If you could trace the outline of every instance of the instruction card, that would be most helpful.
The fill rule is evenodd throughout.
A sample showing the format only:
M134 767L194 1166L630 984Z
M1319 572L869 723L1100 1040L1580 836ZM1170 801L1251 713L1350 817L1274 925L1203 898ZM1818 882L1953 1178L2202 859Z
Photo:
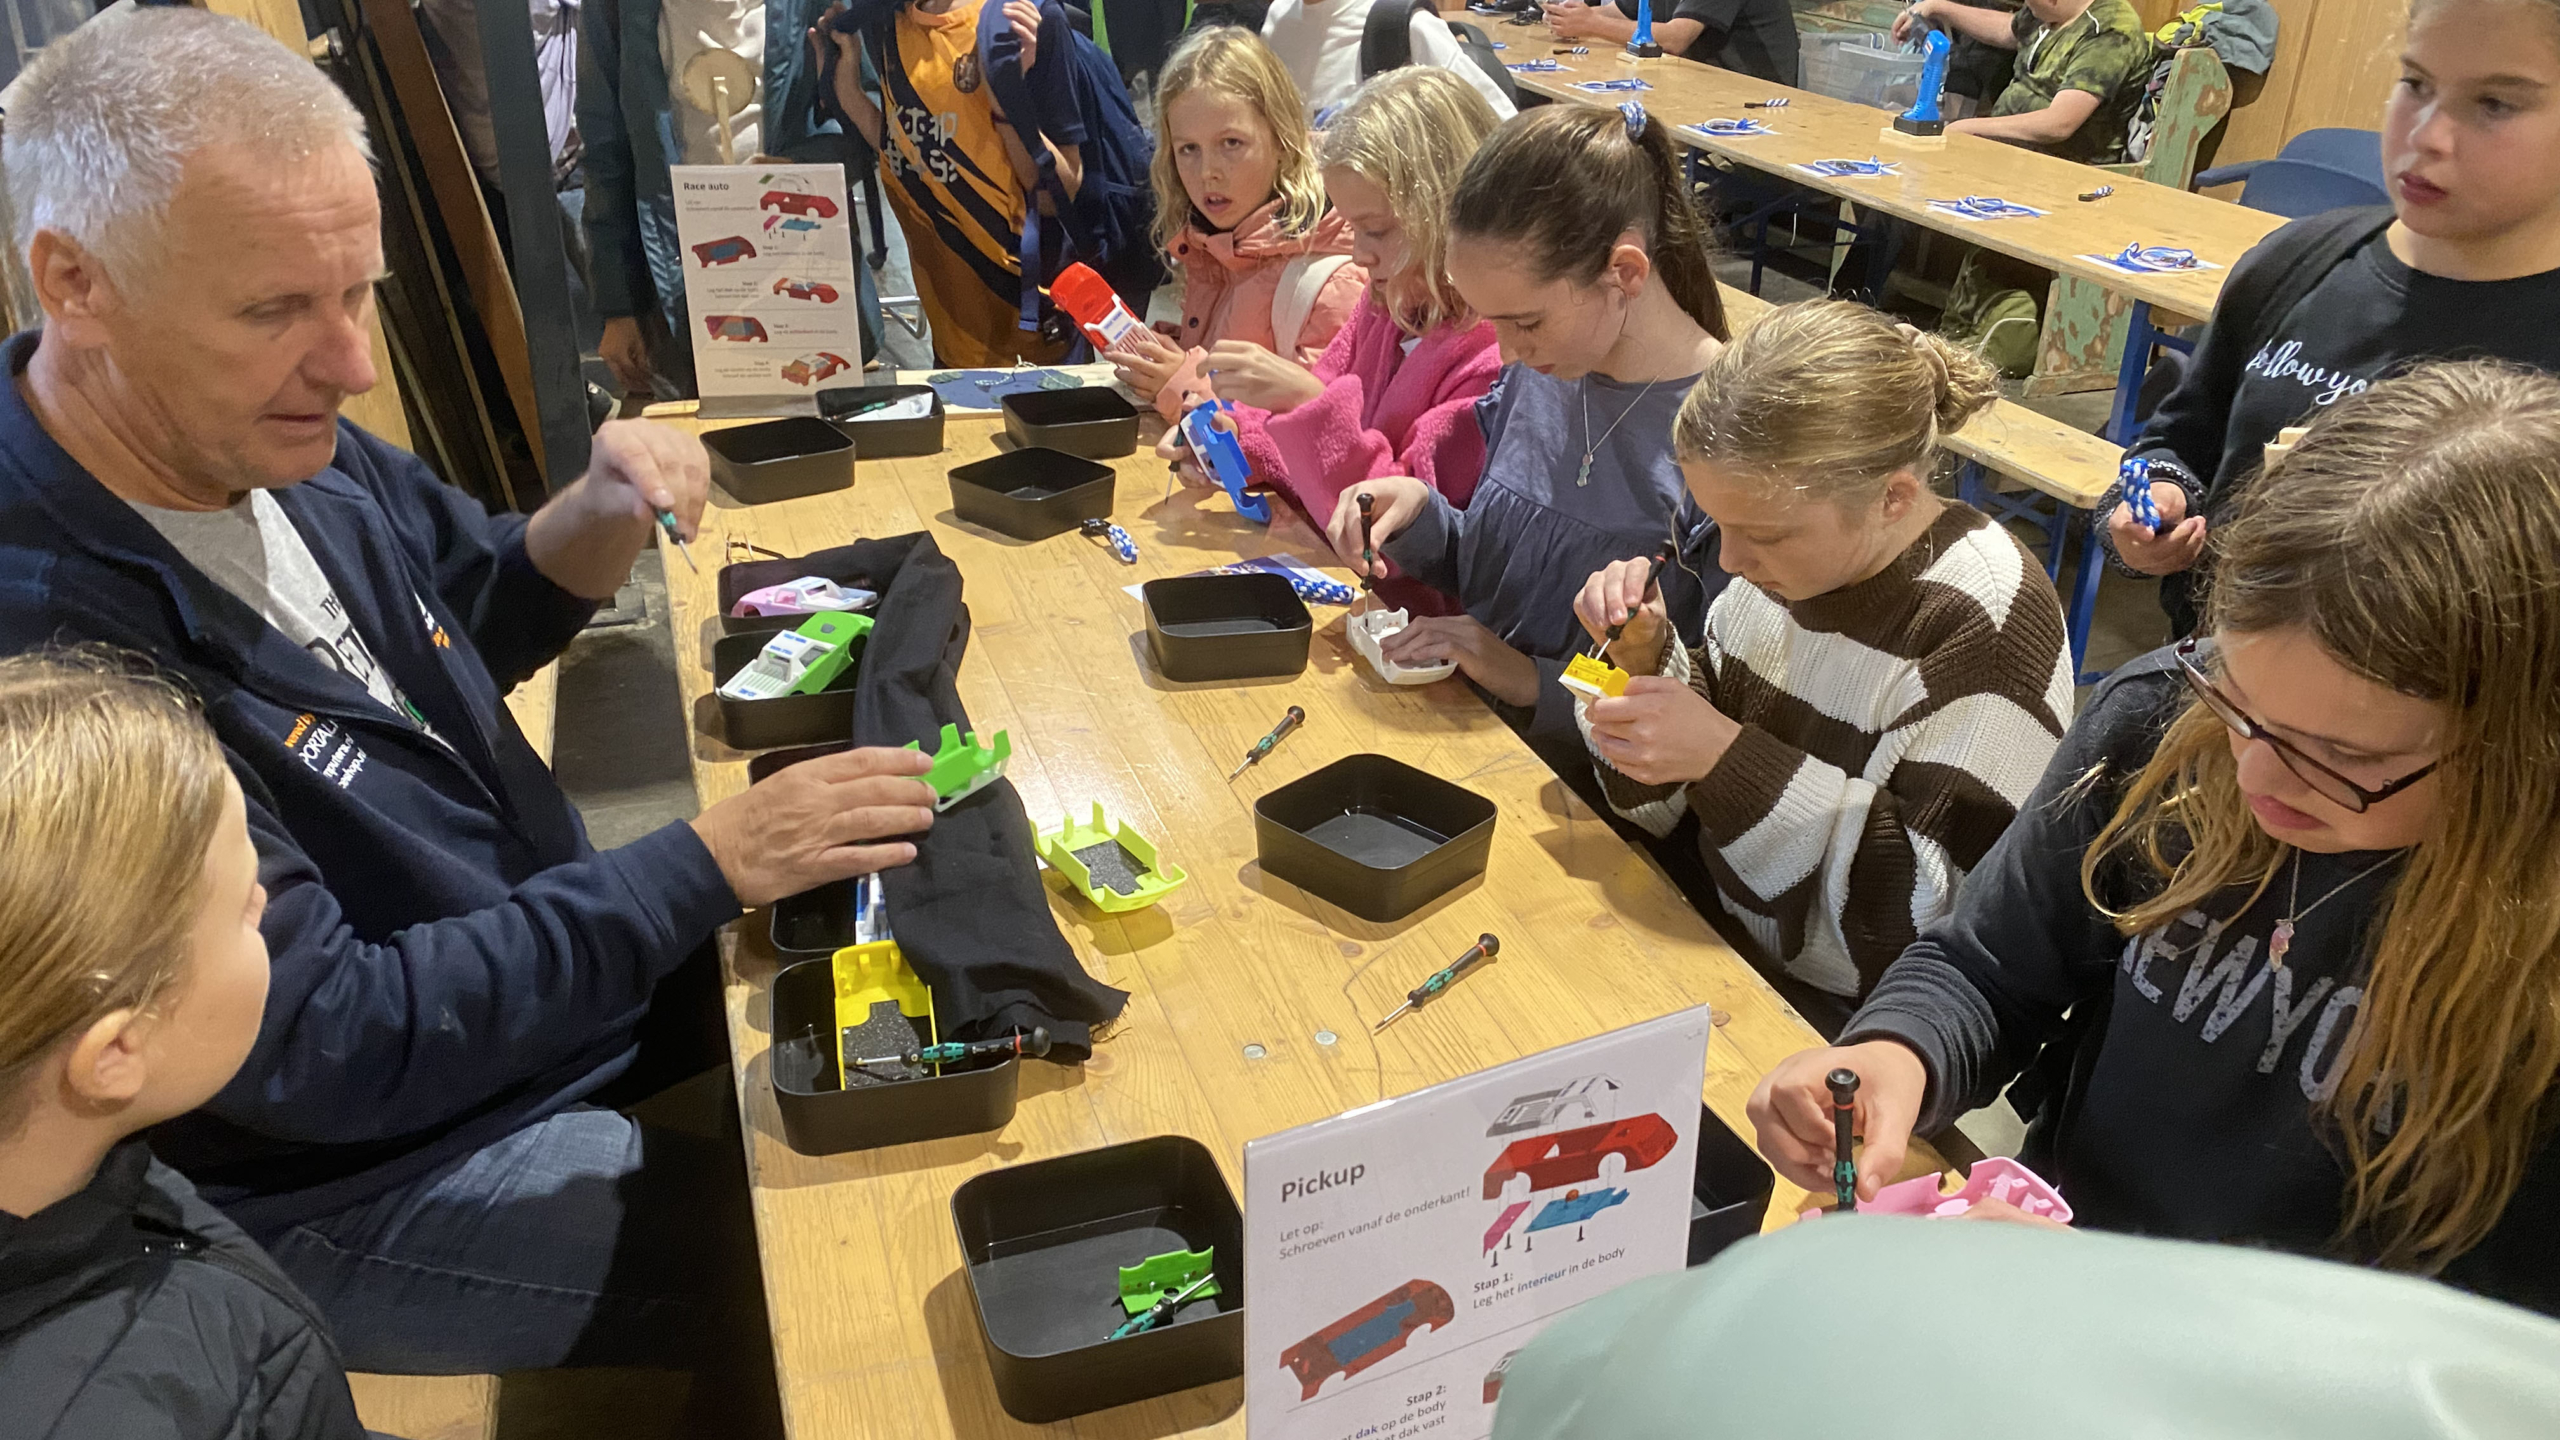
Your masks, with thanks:
M1639 1278L1682 1268L1686 1259L1710 1010L1699 1006L1246 1144L1246 1270L1253 1280L1244 1341L1249 1440L1480 1440L1488 1435L1508 1358L1571 1306Z
M818 387L861 384L862 363L852 222L842 165L831 163L795 165L673 166L671 173L699 395L706 399L807 399Z

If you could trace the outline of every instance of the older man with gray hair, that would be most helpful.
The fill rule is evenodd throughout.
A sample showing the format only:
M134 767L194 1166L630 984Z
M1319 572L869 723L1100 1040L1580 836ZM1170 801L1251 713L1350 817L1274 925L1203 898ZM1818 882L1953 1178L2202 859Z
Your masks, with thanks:
M705 501L706 465L697 441L646 422L604 426L589 470L530 518L488 515L409 456L337 417L342 400L375 384L367 328L381 260L378 201L359 115L310 63L248 25L174 7L75 33L45 49L20 83L5 138L5 176L45 327L7 339L0 409L0 652L81 640L144 652L199 693L243 787L260 856L273 980L258 1048L213 1104L154 1133L155 1147L270 1249L331 1320L350 1368L436 1374L588 1363L689 1366L718 1337L763 1333L762 1316L724 1308L755 1285L752 1248L715 1243L716 1215L743 1216L738 1149L653 1131L602 1105L647 1064L644 1023L664 1019L670 977L701 973L713 931L745 907L909 859L933 805L916 752L869 749L806 764L620 849L599 853L499 697L558 653L626 574L664 507L690 531Z

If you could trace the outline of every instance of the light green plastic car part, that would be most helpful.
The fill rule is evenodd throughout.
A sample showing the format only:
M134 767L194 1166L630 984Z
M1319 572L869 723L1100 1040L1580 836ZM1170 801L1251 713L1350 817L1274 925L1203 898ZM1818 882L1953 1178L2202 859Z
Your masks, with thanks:
M974 731L964 739L955 724L943 725L931 768L923 778L938 794L937 812L946 811L1001 777L1011 752L1008 730L997 732L991 745L982 745ZM910 742L906 748L921 749L920 742Z
M1078 824L1064 819L1059 830L1040 834L1034 841L1037 853L1098 909L1108 913L1122 913L1154 904L1188 879L1184 870L1162 859L1156 846L1124 823L1114 826L1107 820L1102 804L1094 803L1089 824Z

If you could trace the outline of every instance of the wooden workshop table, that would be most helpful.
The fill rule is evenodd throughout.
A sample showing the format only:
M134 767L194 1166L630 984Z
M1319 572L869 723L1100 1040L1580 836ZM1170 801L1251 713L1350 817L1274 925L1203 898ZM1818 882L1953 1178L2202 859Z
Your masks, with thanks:
M1556 58L1558 71L1513 74L1518 86L1555 100L1612 107L1631 97L1671 125L1680 144L2062 274L2074 275L2154 307L2163 326L2210 318L2230 267L2284 218L1976 136L1948 135L1942 148L1919 148L1882 139L1892 113L1670 56L1641 61L1604 42L1589 42L1589 57L1551 56L1556 42L1544 26L1515 27L1496 21L1488 31L1506 43L1505 61ZM2080 258L2084 254L2112 255L2133 242L2186 248L2218 269L2136 275ZM1991 196L2049 211L2042 217L1971 222L1931 208L1929 201ZM1830 179L1797 170L1798 163L1873 157L1900 162L1899 174L1868 179ZM1776 133L1744 138L1710 136L1687 127L1711 118L1763 120ZM1576 82L1631 77L1648 80L1650 91L1593 93L1572 88ZM1745 101L1787 98L1782 110L1744 110ZM2115 187L2111 197L2087 203L2076 197L2105 184Z
M1578 804L1498 719L1456 681L1404 690L1377 682L1352 653L1329 606L1307 672L1290 680L1177 686L1153 673L1132 583L1274 550L1331 559L1303 523L1251 526L1216 492L1174 491L1146 449L1120 462L1116 515L1141 548L1135 568L1074 533L1026 545L954 520L945 470L996 452L1002 429L990 416L953 413L940 456L861 463L852 490L745 509L716 492L695 548L700 575L666 555L680 683L690 709L695 786L706 807L745 788L747 757L717 739L707 653L717 633L715 575L730 538L794 556L865 537L926 530L963 571L974 626L958 689L978 731L1011 730L1010 777L1038 826L1102 802L1189 872L1189 882L1156 908L1104 917L1046 875L1053 913L1087 969L1132 997L1082 1068L1027 1063L1016 1118L1002 1132L825 1157L800 1156L784 1145L766 1058L773 959L761 913L724 933L727 1011L784 1413L796 1438L978 1436L1028 1432L997 1406L948 1203L959 1183L990 1168L1166 1133L1193 1136L1215 1153L1239 1194L1245 1141L1687 1006L1715 1006L1704 1098L1741 1135L1749 1091L1767 1067L1819 1040L1753 971L1720 942L1649 861ZM1394 925L1369 924L1263 875L1255 862L1253 798L1346 754L1382 751L1465 785L1501 807L1487 875ZM1227 1382L1046 1427L1083 1436L1241 1435L1241 1384ZM1422 978L1463 951L1482 930L1503 937L1501 958L1377 1038L1370 1026ZM1232 786L1226 773L1292 702L1306 707L1306 725ZM1803 1193L1781 1180L1771 1222L1791 1217ZM664 405L651 411L697 433L719 426Z

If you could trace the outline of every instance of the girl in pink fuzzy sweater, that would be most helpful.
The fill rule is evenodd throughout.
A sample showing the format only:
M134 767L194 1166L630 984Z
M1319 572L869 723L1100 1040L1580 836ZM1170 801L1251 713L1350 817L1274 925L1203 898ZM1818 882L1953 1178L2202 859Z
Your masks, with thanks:
M1210 347L1203 370L1217 396L1236 403L1233 426L1261 484L1280 492L1322 529L1345 488L1379 475L1412 475L1460 506L1471 496L1486 453L1474 406L1490 387L1501 366L1493 328L1470 312L1447 279L1444 219L1450 197L1473 152L1498 123L1488 104L1466 83L1439 69L1406 66L1373 79L1333 118L1322 138L1323 176L1337 213L1351 226L1353 255L1369 272L1368 294L1311 372L1256 346L1228 343ZM1157 450L1189 484L1209 485L1171 428Z
M1111 353L1122 381L1171 420L1208 391L1200 371L1208 348L1223 343L1255 346L1303 366L1322 355L1366 292L1367 273L1351 259L1350 226L1330 210L1297 91L1286 69L1258 35L1238 27L1222 26L1194 32L1171 54L1158 81L1155 122L1161 140L1150 171L1156 198L1156 242L1184 275L1184 315L1175 339L1147 331L1133 334Z

